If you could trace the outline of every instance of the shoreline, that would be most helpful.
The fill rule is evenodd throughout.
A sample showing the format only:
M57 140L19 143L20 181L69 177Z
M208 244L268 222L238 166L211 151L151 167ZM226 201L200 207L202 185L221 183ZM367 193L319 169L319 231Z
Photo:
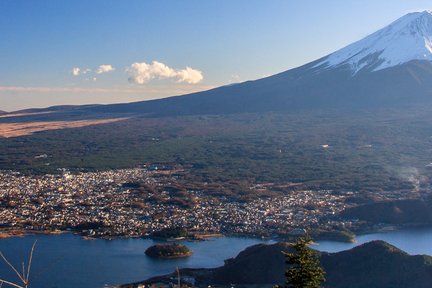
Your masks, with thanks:
M149 257L154 259L165 260L176 259L185 258L189 257L193 255L193 252L191 251L189 252L181 255L171 256L162 256L154 257L146 255Z
M70 231L56 230L30 230L24 229L6 228L2 228L4 229L0 229L0 239L5 239L17 237L25 237L31 235L58 235L67 233Z
M152 237L149 235L138 236L134 235L128 236L120 236L100 237L70 230L37 230L14 228L0 228L0 240L17 237L23 237L33 235L55 235L66 234L68 233L80 237L84 240L88 241L101 240L136 239L138 238L145 239L149 239L157 241L170 242L181 241L208 241L212 238L225 237L230 237L249 238L280 242L281 241L290 241L302 235L276 235L265 237L251 233L229 233L225 234L221 233L212 233L196 232L187 237L173 238L168 238ZM330 241L346 243L357 243L356 237L366 235L380 233L384 233L409 229L424 228L432 228L432 224L417 224L401 225L383 225L379 227L370 227L363 229L350 231L352 234L352 239L347 241L342 238L328 237L325 235L313 237L312 238L314 242L323 241ZM334 230L332 231L324 231L324 234L328 233L330 234L343 232L339 230ZM376 226L381 224L375 224Z

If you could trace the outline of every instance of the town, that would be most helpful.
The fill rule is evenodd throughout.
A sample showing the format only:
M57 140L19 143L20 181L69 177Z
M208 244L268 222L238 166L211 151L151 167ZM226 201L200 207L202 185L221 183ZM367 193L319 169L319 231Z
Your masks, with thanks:
M326 190L292 190L286 193L273 194L246 201L237 200L224 195L214 195L206 190L207 183L192 189L179 192L177 187L182 187L186 171L181 168L169 168L161 169L151 165L140 168L94 172L86 172L72 173L64 169L57 175L24 175L16 172L4 171L0 173L0 226L3 230L12 229L47 232L64 231L73 231L89 237L111 238L116 237L144 237L155 231L172 227L182 227L197 233L221 233L225 235L239 234L244 235L267 236L284 235L303 228L318 228L330 231L336 227L349 227L352 223L338 221L334 216L347 207L347 199L353 192L337 193ZM271 189L270 184L252 184L250 190Z

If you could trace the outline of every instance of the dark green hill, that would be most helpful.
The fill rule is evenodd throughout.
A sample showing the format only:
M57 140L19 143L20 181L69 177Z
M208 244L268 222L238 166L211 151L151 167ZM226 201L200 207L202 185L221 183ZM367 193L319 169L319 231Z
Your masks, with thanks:
M320 261L326 272L326 282L323 287L340 288L414 288L430 288L432 281L432 256L418 255L412 256L401 250L383 241L372 241L349 250L336 253L320 253ZM233 284L243 287L271 287L275 284L284 284L284 273L286 269L285 260L281 252L290 250L288 243L277 243L272 245L259 244L246 249L233 259L227 260L224 266L213 269L181 269L181 275L196 278L196 287L206 287L210 284L224 287ZM171 275L157 277L144 282L148 284L158 282L169 282ZM137 287L138 284L124 285L124 287Z
M246 248L245 250L239 253L237 257L226 261L225 265L214 270L214 277L213 281L216 283L240 283L245 284L268 283L283 283L285 267L284 263L285 259L281 251L289 251L289 244L281 242L273 245L260 244Z
M402 224L432 224L432 203L421 200L400 200L398 201L394 201L374 203L359 206L348 209L341 213L342 217L351 219L355 218L364 221L373 223Z
M411 256L399 249L383 241L374 241L359 246L353 249L333 254L323 254L320 261L327 272L327 282L325 287L340 288L344 287L357 288L406 288L411 287L422 288L431 287L432 279L432 257L424 255L419 255Z
M431 287L432 279L432 257L423 255L412 256L401 250L383 241L372 241L347 251L336 253L322 253L320 259L322 265L327 273L325 287L340 288L353 287L386 288ZM249 284L266 283L270 284L283 283L285 267L284 258L280 251L288 251L289 247L287 243L278 243L273 245L258 245L248 248L239 254L235 259L231 260L222 267L215 269L214 278L215 283L234 283Z

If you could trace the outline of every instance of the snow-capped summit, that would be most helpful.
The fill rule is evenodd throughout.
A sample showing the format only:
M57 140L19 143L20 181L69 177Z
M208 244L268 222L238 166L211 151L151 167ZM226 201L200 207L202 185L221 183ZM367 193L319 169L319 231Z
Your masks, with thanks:
M425 11L407 14L384 28L370 35L365 38L331 54L315 66L322 68L336 67L344 65L349 65L354 74L365 68L371 71L376 71L402 64L414 60L425 60L432 61L432 11Z
M375 33L328 56L289 70L264 78L216 88L205 91L175 97L125 104L118 104L91 106L87 109L97 113L140 113L159 116L174 115L201 115L243 113L252 113L273 111L285 113L303 111L341 111L364 111L383 108L402 109L409 107L419 107L432 109L432 11L408 14Z

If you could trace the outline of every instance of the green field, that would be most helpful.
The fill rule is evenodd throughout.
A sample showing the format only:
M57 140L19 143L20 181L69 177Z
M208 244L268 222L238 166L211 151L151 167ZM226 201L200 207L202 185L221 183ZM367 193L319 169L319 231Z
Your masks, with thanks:
M411 189L418 184L423 188L428 185L432 170L426 167L432 160L432 113L416 110L381 111L346 113L337 112L277 114L238 114L218 116L192 116L156 118L138 117L115 123L79 128L41 132L28 136L0 139L0 169L36 173L55 173L59 167L75 170L98 170L122 168L154 163L171 165L178 164L188 167L190 180L203 182L246 181L250 183L274 182L279 183L305 183L306 187L366 191L387 191ZM36 158L43 154L47 154L47 158Z

